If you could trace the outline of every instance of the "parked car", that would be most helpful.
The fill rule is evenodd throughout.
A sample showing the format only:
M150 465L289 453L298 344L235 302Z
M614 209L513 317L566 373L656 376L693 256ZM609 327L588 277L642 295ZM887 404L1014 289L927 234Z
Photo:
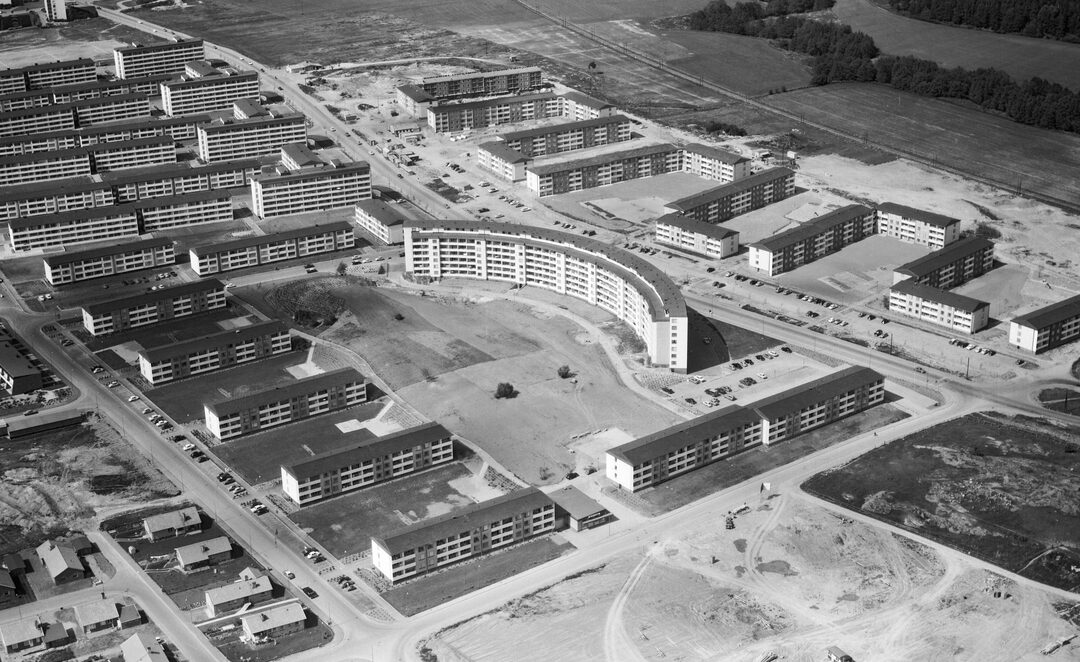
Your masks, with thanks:
M688 397L684 399L688 404L692 405L696 405L698 403L697 402L694 398Z
M133 396L129 396L127 400L129 403L139 401L140 397L137 395L131 395Z
M115 388L120 386L119 382L115 380L111 381L107 384L108 389L109 388Z
M313 599L319 596L317 593L312 587L308 586L302 588L302 590L306 596Z
M290 570L286 570L282 573L290 580L295 579L295 574Z
M194 450L197 447L192 443L188 443L182 447L182 450L186 452Z

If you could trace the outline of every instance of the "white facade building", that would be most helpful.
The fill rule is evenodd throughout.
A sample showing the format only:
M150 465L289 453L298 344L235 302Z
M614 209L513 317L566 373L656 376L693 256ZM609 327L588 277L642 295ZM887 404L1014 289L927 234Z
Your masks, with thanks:
M174 243L171 239L161 238L122 243L115 242L103 247L50 255L43 258L45 278L51 285L56 286L102 277L165 266L175 265Z
M218 119L208 124L200 125L197 130L199 158L204 162L209 162L250 158L268 155L278 151L286 144L307 141L306 117L302 114L294 113L241 120Z
M162 83L160 87L164 112L168 115L186 115L230 109L236 100L259 97L259 77L257 71L235 72L225 69L220 74L190 78L183 77Z
M671 213L658 218L655 227L655 239L657 243L675 247L709 257L722 258L737 254L739 250L739 233L721 225L708 224L680 214Z
M345 221L323 225L318 225L273 234L256 236L220 243L192 247L189 251L191 268L201 277L217 273L354 248L355 238L352 226Z
M923 245L933 249L941 249L960 238L960 219L953 218L889 202L877 205L878 233L899 239L908 243Z
M910 317L966 334L973 334L985 327L989 321L989 303L909 280L905 280L893 285L889 293L889 310Z
M298 170L259 175L253 178L250 185L255 214L263 218L352 206L362 200L371 199L371 180L369 163L363 161L343 164L335 160L322 166L308 167Z
M172 41L114 49L113 55L115 71L118 78L124 79L158 75L176 75L182 73L187 62L203 59L205 56L203 39Z
M1080 294L1014 318L1010 321L1009 340L1010 344L1033 353L1038 353L1080 339Z

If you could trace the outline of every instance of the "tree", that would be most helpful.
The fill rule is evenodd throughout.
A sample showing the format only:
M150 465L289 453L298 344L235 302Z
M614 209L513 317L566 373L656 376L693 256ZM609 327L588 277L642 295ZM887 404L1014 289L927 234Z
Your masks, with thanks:
M504 398L509 399L515 397L517 394L512 384L504 382L498 384L495 393L495 398L500 399Z
M566 379L572 376L573 373L568 365L564 365L559 367L557 371L558 376L562 379Z
M344 262L340 262L337 266L336 271L339 276L344 276L347 270L347 266Z

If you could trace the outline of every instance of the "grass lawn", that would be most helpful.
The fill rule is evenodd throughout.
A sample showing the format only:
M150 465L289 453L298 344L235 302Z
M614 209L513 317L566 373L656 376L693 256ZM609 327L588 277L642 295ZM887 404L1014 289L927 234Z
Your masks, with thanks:
M908 414L889 404L883 404L770 447L758 447L725 460L712 463L654 487L633 495L635 500L641 498L651 509L650 515L668 512L720 490L801 458L809 454L863 433L906 418Z
M333 633L330 627L318 621L317 617L308 612L308 620L303 631L275 639L272 644L255 647L231 638L227 641L215 646L232 662L269 662L330 643L333 637Z
M688 57L672 60L671 64L720 85L751 96L767 94L770 90L793 89L807 86L810 82L810 69L801 56L775 47L767 40L718 32L708 32L669 30L661 33L666 39L687 49L693 53Z
M429 576L411 581L382 593L382 597L405 616L411 616L471 592L479 588L493 584L559 557L575 549L571 544L556 536L546 536L464 563L455 565Z
M1054 425L1041 419L984 412L951 420L875 449L846 465L816 475L804 483L804 489L823 498L905 528L1028 577L1072 591L1080 587L1080 513L1076 507L1076 495L1080 489L1080 447L1076 441L1078 429Z
M1080 414L1080 391L1075 389L1059 388L1054 388L1041 391L1038 395L1040 403L1045 407L1052 410L1076 415Z
M413 523L434 517L475 502L451 486L450 481L469 477L472 473L460 462L454 462L421 473L337 497L303 508L289 517L336 557L341 557L370 548L370 537L384 535Z
M280 466L305 460L316 454L332 451L375 436L363 429L344 434L335 425L340 422L356 420L362 422L375 417L385 405L380 402L371 402L344 410L321 415L244 437L215 446L210 451L253 485L280 478Z
M759 353L764 350L783 344L779 341L766 335L713 318L707 318L710 325L719 332L721 340L727 348L728 360L736 360Z

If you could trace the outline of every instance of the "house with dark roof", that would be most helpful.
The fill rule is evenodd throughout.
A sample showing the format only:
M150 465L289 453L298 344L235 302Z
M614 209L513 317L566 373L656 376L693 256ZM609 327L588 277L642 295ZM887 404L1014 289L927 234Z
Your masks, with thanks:
M62 584L83 579L87 576L87 572L81 559L73 548L64 543L56 543L52 541L47 541L36 548L36 552L43 568L47 571L54 584Z
M568 527L574 531L580 531L597 527L614 520L614 516L609 511L572 484L560 489L547 493L556 506L556 529Z
M143 527L146 537L151 541L155 541L200 532L202 528L202 521L200 513L196 507L192 506L148 517L143 520Z
M944 289L954 288L991 270L995 263L993 242L981 237L968 237L954 242L929 254L894 269L893 284L907 279L922 285Z

